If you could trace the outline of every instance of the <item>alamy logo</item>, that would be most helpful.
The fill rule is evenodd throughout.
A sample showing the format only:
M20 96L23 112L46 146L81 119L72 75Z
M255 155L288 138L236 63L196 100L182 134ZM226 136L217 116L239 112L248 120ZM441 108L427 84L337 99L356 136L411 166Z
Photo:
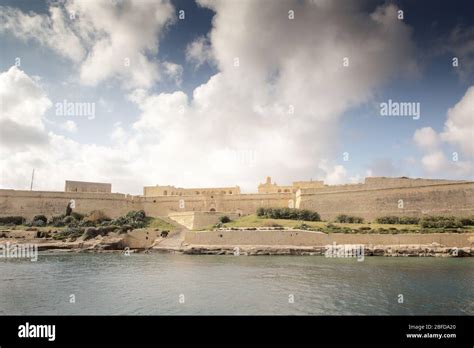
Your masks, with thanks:
M326 245L325 256L331 258L355 258L359 261L364 261L365 250L364 245L354 244L344 244L338 245L334 241L332 245Z
M418 120L420 117L420 102L395 102L390 99L386 102L380 103L380 116L406 116L411 117L415 120Z
M32 262L36 262L38 259L38 244L30 244L26 243L20 244L13 244L8 242L6 243L0 243L0 258L29 258Z
M66 116L79 117L83 116L88 118L90 120L95 118L95 103L83 102L70 102L65 99L60 104L59 102L55 104L56 111L56 115L61 116Z
M55 341L55 325L41 325L29 324L27 321L26 324L18 327L19 332L18 333L18 337L23 338L48 338L48 341Z

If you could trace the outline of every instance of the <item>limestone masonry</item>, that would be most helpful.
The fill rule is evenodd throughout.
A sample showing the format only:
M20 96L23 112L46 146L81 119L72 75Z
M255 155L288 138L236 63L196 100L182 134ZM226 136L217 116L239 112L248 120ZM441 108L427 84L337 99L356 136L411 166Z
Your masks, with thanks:
M111 184L109 183L95 183L91 182L73 181L68 181L68 179L65 183L65 192L89 192L96 193L94 192L107 193L111 193Z
M258 193L242 194L239 187L203 188L179 188L172 186L152 186L144 187L144 194L140 196L116 193L111 193L111 184L66 181L65 192L43 191L29 191L0 189L0 216L19 215L30 218L40 213L49 216L64 213L69 201L74 200L75 211L85 213L95 210L102 210L111 217L116 217L124 214L131 210L143 209L150 216L162 216L182 212L222 212L239 215L252 214L260 207L285 207L307 209L317 211L323 220L331 220L340 214L356 215L370 221L380 216L391 215L405 216L444 215L465 216L474 215L474 182L469 181L399 178L371 177L366 178L364 183L341 185L326 185L321 181L299 181L290 186L279 186L267 177L265 183L258 185Z

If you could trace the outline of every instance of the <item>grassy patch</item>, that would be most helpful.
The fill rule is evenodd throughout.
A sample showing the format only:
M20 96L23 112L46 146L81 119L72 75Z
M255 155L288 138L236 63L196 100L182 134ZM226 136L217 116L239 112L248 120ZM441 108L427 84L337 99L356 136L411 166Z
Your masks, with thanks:
M223 228L249 228L268 227L272 225L290 228L300 228L328 233L380 233L384 234L401 233L429 233L452 232L474 232L474 226L466 226L462 229L451 229L447 230L439 229L425 229L416 224L392 224L370 223L344 223L317 221L302 221L283 219L274 219L262 218L254 214L241 217L228 223L222 224ZM211 225L200 230L211 230L215 227Z
M302 221L298 221L286 219L271 219L261 218L253 214L252 215L248 215L222 225L225 227L265 227L270 222L280 225L284 227L295 228L301 225ZM386 228L394 227L398 229L406 229L415 230L419 229L419 225L400 225L392 224L388 225L373 223L372 224L366 223L331 223L329 224L338 227L344 227L352 229L358 229L362 227L370 227L371 229ZM326 228L329 222L320 221L304 221L305 224L311 228ZM209 226L210 229L213 226Z
M176 228L175 226L159 218L146 217L146 227L151 228L162 230L167 230L171 232L173 232Z

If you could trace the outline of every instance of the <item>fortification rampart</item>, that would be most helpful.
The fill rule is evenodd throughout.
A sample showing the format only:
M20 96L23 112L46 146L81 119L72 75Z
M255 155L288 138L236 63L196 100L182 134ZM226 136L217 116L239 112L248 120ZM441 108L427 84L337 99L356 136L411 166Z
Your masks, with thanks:
M150 216L165 216L171 213L191 211L202 212L225 212L243 215L255 213L258 207L293 207L317 211L324 220L332 221L339 214L357 215L371 221L378 217L386 215L411 216L434 215L444 215L465 216L474 215L474 182L468 182L441 180L390 178L367 178L364 184L330 186L302 188L295 193L219 194L209 194L182 196L134 196L116 193L95 193L0 190L0 216L20 215L29 219L38 214L50 216L64 213L70 200L75 200L75 211L85 213L99 209L111 217L123 215L129 211L142 209Z
M125 214L131 210L141 209L140 198L128 195L116 193L87 193L65 192L35 191L4 190L0 188L0 216L19 215L31 220L34 215L43 214L48 217L65 213L68 203L73 199L75 204L74 212L87 213L93 210L102 210L109 216L113 218Z
M362 191L375 190L394 189L403 188L416 188L428 186L435 186L453 184L461 184L470 183L470 182L442 180L427 179L381 178L376 177L372 178L366 178L364 183L336 185L327 185L320 187L313 188L311 187L304 187L299 190L304 194L316 194L323 193L344 192Z
M328 234L317 232L294 230L260 230L256 231L234 230L228 231L219 230L215 231L204 231L196 232L192 231L186 232L184 242L191 245L227 245L231 246L246 245L263 245L272 246L276 245L297 246L322 246L334 243L339 244L389 245L408 245L419 244L424 245L435 243L449 247L471 247L474 243L474 233L445 233L415 234L359 234L355 235L334 233Z
M231 212L242 215L255 213L257 207L288 207L289 200L294 200L294 195L290 193L284 194L249 194L227 195L212 195L190 196L169 196L141 197L142 206L146 213L151 216L162 216L177 212L196 211L208 211Z
M446 215L463 216L474 215L474 182L458 182L414 187L390 188L375 188L362 190L318 191L309 192L301 189L297 194L297 201L299 208L314 210L318 212L324 220L333 220L338 214L346 214L359 216L371 221L378 217L386 215L407 216L438 215Z

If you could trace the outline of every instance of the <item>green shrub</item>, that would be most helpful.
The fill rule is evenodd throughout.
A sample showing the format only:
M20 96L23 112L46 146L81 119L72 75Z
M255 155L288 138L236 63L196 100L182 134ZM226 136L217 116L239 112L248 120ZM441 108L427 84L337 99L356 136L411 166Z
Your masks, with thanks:
M142 228L146 226L146 215L144 211L142 210L138 210L140 211L132 211L128 212L125 216L122 216L110 221L110 224L120 226L128 226L130 230L131 229Z
M84 220L79 221L78 226L83 227L93 227L95 225L94 222L86 220L87 219L82 219Z
M46 216L44 215L37 215L35 216L34 216L32 220L33 222L38 221L43 221L44 224L47 224L48 220Z
M67 216L64 214L60 214L62 215L52 216L52 217L49 222L50 222L51 225L55 227L61 227L65 226L65 222L64 224L63 219Z
M336 217L335 222L341 223L345 223L347 220L348 216L349 215L341 214Z
M308 230L310 229L310 226L305 223L300 223L302 224L297 225L294 227L295 229Z
M470 216L472 217L463 217L459 219L463 226L473 226L474 224L474 216Z
M404 216L400 217L399 218L399 224L419 224L419 223L421 219L419 217L415 217Z
M281 219L297 220L310 221L320 221L320 215L316 212L304 209L286 208L257 208L257 215L264 218Z
M41 227L46 225L44 221L42 220L35 220L31 222L31 226L34 227Z
M84 231L84 229L76 227L67 227L67 228L53 235L53 239L60 240L64 240L70 238L75 239L83 235Z
M363 223L364 219L362 217L352 216L344 214L343 214L336 216L336 222L341 223Z
M384 224L419 224L420 220L420 218L419 217L401 216L402 217L394 216L385 216L381 217L378 217L376 220L377 223Z
M221 216L219 219L220 223L222 223L222 224L231 222L231 220L228 216L224 215L225 216Z
M72 216L75 220L80 221L84 219L85 215L75 212L72 212L70 216Z
M69 216L64 217L63 222L66 225L68 225L72 223L75 223L76 221L73 216L69 215Z
M376 220L377 223L382 224L398 224L400 220L399 217L395 216L384 216L382 217L378 217Z
M144 221L146 217L145 211L144 210L140 210L138 211L131 211L126 214L126 216L129 220L130 219L137 221Z
M421 227L426 228L458 228L463 227L463 224L460 219L450 216L452 217L446 216L430 216L428 217L424 217L421 221L420 223Z
M7 216L5 217L0 217L0 225L12 224L15 225L21 225L25 223L26 221L26 219L24 217L20 216Z
M94 227L89 227L85 229L82 235L85 241L89 239L94 238L97 236L105 236L109 233L111 232L115 232L118 230L119 233L122 232L122 228L117 226L111 226L104 226L96 228Z

